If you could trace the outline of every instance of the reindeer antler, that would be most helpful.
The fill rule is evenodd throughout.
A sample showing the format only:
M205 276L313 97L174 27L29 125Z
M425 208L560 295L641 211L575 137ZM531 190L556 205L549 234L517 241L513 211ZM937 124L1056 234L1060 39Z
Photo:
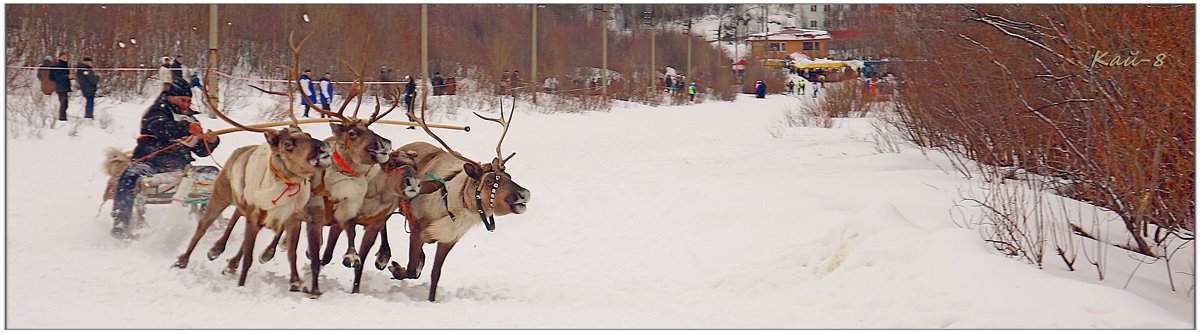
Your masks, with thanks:
M512 107L510 108L510 112L507 118L504 116L503 103L502 98L500 104L499 118L491 118L485 117L473 111L475 115L482 119L495 122L499 124L503 127L503 132L496 147L497 159L494 163L498 163L497 167L502 167L505 162L515 156L515 152L511 153L507 158L503 156L501 148L510 126L511 119L515 113L515 106L518 99L514 98Z
M376 98L376 104L375 111L367 122L365 126L369 126L377 121L382 119L399 106L399 99L394 100L391 107L385 112L381 115L379 115L379 111L381 108L381 104L377 95Z
M429 91L423 89L422 96L421 116L417 117L414 113L413 106L411 103L406 113L408 117L412 118L422 127L425 132L439 142L446 151L457 158L465 162L473 164L482 169L482 166L477 162L466 157L454 150L432 131L429 127L425 119L425 113L427 106L425 102Z
M203 103L207 108L222 119L230 124L243 130L254 132L260 132L258 133L269 131L266 129L262 129L245 126L233 120L218 110L212 98L209 94L207 89L210 85L210 75L212 68L210 67L206 69L205 76L205 84L200 88L205 97L205 103Z

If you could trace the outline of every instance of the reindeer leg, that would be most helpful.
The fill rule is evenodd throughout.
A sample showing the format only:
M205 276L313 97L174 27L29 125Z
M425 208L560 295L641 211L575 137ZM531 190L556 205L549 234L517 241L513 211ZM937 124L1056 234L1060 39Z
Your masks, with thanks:
M328 224L330 227L330 232L321 260L321 265L326 265L332 261L333 252L336 245L338 239L342 231L340 227L336 221L332 221L334 222Z
M363 240L361 246L361 255L365 256L369 254L369 250L373 246L377 236L378 236L382 223L378 223L373 225L365 227ZM355 274L352 293L359 293L361 277L364 267L360 264L354 267Z
M261 227L259 225L261 217L257 218L249 218L245 226L246 230L245 240L244 238L242 252L243 252L241 273L238 282L238 286L244 286L248 271L253 262L252 254L257 235Z
M401 267L396 261L391 262L391 271L394 279L418 279L424 266L425 256L423 249L423 244L420 239L420 225L414 224L409 239L409 259L406 267Z
M385 269L391 258L391 252L386 230L386 219L380 228L380 237L381 243L375 266L379 270ZM367 254L364 251L363 255Z
M306 225L308 232L308 237L309 256L311 268L311 281L312 289L304 291L312 297L319 297L321 294L319 287L319 282L318 278L320 270L321 263L318 257L318 250L321 245L321 237L322 227L320 223L311 222Z
M210 196L209 203L202 216L199 220L193 236L185 252L178 257L176 263L172 266L183 269L187 267L191 255L199 241L204 235L213 222L218 218L223 210L231 204L231 192L228 178L219 176L214 185L212 195Z
M226 275L230 275L238 273L239 264L241 261L244 254L242 246L238 246L237 251L232 258L230 258L225 269L223 269L222 274Z
M352 218L346 222L345 233L348 239L348 244L346 253L343 257L343 265L348 268L353 268L361 266L361 259L354 247L356 230L357 218Z
M279 242L286 231L286 229L277 231L274 237L268 247L263 252L260 257L260 263L264 263L268 262L273 259Z
M289 283L289 291L294 292L298 292L306 288L298 273L297 264L297 254L298 242L300 233L301 223L297 221L286 228L287 238L287 242L288 258L291 269Z
M241 212L235 209L231 217L221 238L217 240L207 254L208 260L215 260L225 250L228 240L238 221L242 216Z
M431 276L431 286L428 301L433 302L436 300L436 291L441 272L442 266L447 255L456 243L441 243L439 242L437 246L437 251L435 256L435 260Z

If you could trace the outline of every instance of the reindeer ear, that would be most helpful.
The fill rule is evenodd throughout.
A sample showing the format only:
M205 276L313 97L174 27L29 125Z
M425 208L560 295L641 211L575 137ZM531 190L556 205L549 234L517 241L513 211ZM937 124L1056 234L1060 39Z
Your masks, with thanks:
M278 143L281 137L280 132L275 130L269 129L264 132L265 138L271 147L275 147Z
M343 124L335 122L330 122L330 124L332 131L334 135L339 137L345 134L347 128L348 127Z
M483 170L482 170L473 163L464 163L464 170L470 178L477 180L481 178L483 174Z
M414 150L408 150L403 153L407 154L405 155L411 158L416 158L417 156L417 152Z

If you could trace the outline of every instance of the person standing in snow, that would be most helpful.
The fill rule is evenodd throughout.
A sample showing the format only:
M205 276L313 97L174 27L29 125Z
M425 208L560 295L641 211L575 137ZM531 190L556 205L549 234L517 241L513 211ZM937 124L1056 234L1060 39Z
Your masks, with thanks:
M162 91L166 91L169 88L173 81L172 79L171 66L171 59L165 56L160 59L160 66L158 72L158 78L162 85Z
M515 98L519 90L523 88L522 82L519 76L519 70L513 70L512 75L510 81L510 95Z
M93 69L93 58L85 56L77 66L76 73L77 82L85 99L85 119L93 119L96 92L98 88L99 78L100 74Z
M689 96L689 102L694 102L694 99L697 92L697 88L695 82L691 82L688 86L687 89L687 93Z
M179 80L171 83L168 88L142 116L140 134L132 157L133 161L119 177L116 185L111 214L114 220L110 235L119 239L127 239L131 237L129 223L132 216L136 185L139 178L150 175L181 170L193 160L192 154L202 157L208 156L220 143L219 137L210 134L211 130L204 132L195 116L198 112L190 110L191 90L187 81Z
M68 106L68 96L71 91L71 84L70 80L74 79L74 75L69 70L68 60L70 56L65 52L59 53L58 61L50 66L52 68L49 73L49 79L54 83L56 92L59 100L58 121L67 121L66 110Z
M322 108L329 111L333 96L333 87L331 79L331 73L325 72L319 82L318 97L319 101L322 105ZM323 112L319 118L325 118L327 117Z
M497 93L498 95L502 95L507 93L509 88L510 70L505 70L500 78L499 85L499 89Z
M300 88L304 90L299 91L309 98L305 99L304 97L300 97L300 105L304 105L304 117L308 118L308 111L311 107L310 100L313 104L317 102L317 89L313 85L312 76L312 70L305 69L303 75L300 75Z
M172 82L182 80L184 79L184 73L189 71L187 67L181 63L185 60L182 54L176 54L174 61L170 66L171 70Z
M814 91L813 98L816 99L819 91L820 85L819 83L814 83L813 88Z
M440 72L435 72L434 76L432 77L431 82L433 86L432 91L434 96L438 96L443 95L444 78L441 76Z
M786 84L786 90L789 94L792 93L795 83L791 80L789 80Z
M404 101L406 110L413 111L413 104L415 97L415 80L411 78L411 76L407 75L403 78L407 82L404 93ZM411 122L416 122L410 115L409 120ZM415 126L410 126L406 129L415 129Z
M807 80L803 79L801 79L798 83L798 91L799 95L805 95L806 85Z
M756 82L756 97L760 99L765 98L766 88L766 84L762 81L760 80Z

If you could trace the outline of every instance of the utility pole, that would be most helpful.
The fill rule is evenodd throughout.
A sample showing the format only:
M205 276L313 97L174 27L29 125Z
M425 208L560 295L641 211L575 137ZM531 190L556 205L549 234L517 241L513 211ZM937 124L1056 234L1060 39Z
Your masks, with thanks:
M656 28L653 8L652 6L651 12L644 12L644 17L649 19L651 39L651 50L649 68L650 66L650 74L651 90L656 89L656 80L655 49L655 38Z
M427 4L421 4L421 67L422 79L428 78L428 25ZM422 87L423 92L422 97L421 106L423 110L427 107L426 102L427 101L428 89L423 82Z
M532 91L532 103L536 109L538 87L537 82L537 69L538 71L537 54L538 49L537 46L538 37L537 20L537 12L538 4L531 4L532 8L531 15L532 15L531 48L531 78L529 82L534 85Z
M601 4L602 21L601 28L602 32L601 36L602 52L602 69L603 67L602 76L602 95L607 103L608 95L607 96L608 75L607 48L607 4Z
M690 77L694 77L691 71L691 37L690 31L692 24L691 18L687 22L686 30L687 42L687 56L686 67L685 73Z
M209 22L208 59L208 65L209 69L217 69L219 64L218 51L218 4L210 4ZM219 101L218 92L219 80L213 80L209 79L207 85L209 103L215 103ZM208 112L210 119L215 119L216 115L210 111ZM204 75L211 75L211 70ZM218 106L214 104L213 107L215 108Z

